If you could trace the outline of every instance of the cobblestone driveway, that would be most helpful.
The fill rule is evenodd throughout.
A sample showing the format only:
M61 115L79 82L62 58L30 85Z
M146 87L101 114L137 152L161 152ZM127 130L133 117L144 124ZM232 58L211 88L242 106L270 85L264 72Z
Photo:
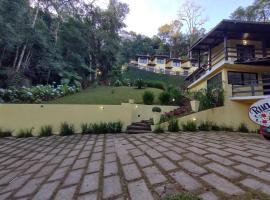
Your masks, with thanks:
M220 197L230 199L231 195L241 195L252 187L270 196L270 142L260 139L220 133L199 133L195 134L185 133L186 134L142 135L95 135L60 137L17 139L0 139L0 199L33 199L37 200L56 199L66 200L71 199L89 200L100 199L122 199L143 200L160 199L160 195L171 192L192 191L208 200L214 200Z

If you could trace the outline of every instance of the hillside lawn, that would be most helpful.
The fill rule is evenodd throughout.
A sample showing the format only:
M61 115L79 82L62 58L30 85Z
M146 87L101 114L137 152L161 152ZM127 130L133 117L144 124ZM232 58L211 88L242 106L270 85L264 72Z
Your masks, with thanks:
M102 86L98 86L98 87L86 89L79 93L69 96L64 97L44 103L51 104L92 104L113 105L119 105L122 103L127 103L129 99L134 99L136 103L141 104L143 103L142 96L145 91L150 91L154 93L155 97L155 104L158 104L158 96L162 91L163 90L153 88L137 89L133 87L116 87Z
M124 72L123 77L132 80L130 81L134 81L140 78L144 80L145 81L149 81L160 82L164 84L166 86L172 85L175 87L183 87L185 83L184 77L166 75L164 74L159 74L138 69L130 66L126 72Z

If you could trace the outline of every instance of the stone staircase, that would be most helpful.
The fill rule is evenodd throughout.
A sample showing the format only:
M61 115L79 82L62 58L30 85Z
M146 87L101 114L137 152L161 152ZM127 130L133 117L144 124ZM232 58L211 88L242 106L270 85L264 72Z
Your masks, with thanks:
M151 131L151 125L153 124L152 120L143 120L140 122L133 123L127 127L126 133L129 134L135 134L146 133L150 133Z

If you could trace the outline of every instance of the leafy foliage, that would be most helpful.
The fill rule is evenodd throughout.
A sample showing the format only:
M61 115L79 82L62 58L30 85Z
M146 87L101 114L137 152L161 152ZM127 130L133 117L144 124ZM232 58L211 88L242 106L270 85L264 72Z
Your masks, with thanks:
M50 85L37 85L39 86L35 86L27 88L26 87L16 88L14 87L6 89L0 89L0 98L4 100L4 102L11 103L40 103L43 101L47 101L79 92L81 90L80 88L75 86L61 85L56 86Z
M137 88L138 89L142 89L144 87L144 83L143 79L137 79L135 83L135 85Z
M158 124L157 126L156 124L154 131L152 132L157 133L164 133L164 129L162 128L160 124Z
M33 134L32 133L34 128L32 127L33 128L21 129L20 129L17 135L18 138L24 138L33 137Z
M73 135L75 132L74 126L73 124L69 124L66 122L65 122L61 124L60 129L60 135L62 136L66 136Z
M143 100L144 104L148 105L152 105L154 101L154 93L150 91L145 91L143 95Z
M249 130L246 124L245 123L241 123L238 128L238 131L244 133L249 133Z
M169 105L171 101L171 96L169 92L166 91L162 92L159 96L159 100L161 105Z
M168 126L168 131L173 132L178 132L179 131L179 127L178 120L176 118L172 118L168 123L169 123Z
M32 84L47 84L55 81L59 84L71 84L86 87L95 77L96 70L99 69L102 73L101 78L109 73L115 65L121 64L121 59L119 59L119 50L121 46L119 33L124 26L125 28L124 19L129 10L127 5L116 0L110 0L107 8L103 9L93 3L82 0L57 0L59 1L47 0L32 1L24 0L0 0L0 23L1 27L0 34L0 87L17 86L28 86Z
M187 121L187 122L182 124L182 127L183 131L188 131L193 132L197 131L197 125L195 121Z
M115 122L103 123L104 122L98 123L91 123L89 124L85 123L81 125L81 130L82 134L93 134L91 133L98 134L115 133L120 133L122 132L123 124L121 121L117 121L119 122Z
M210 131L212 127L212 123L207 121L203 122L201 122L198 126L198 130L203 131Z
M40 129L39 136L42 137L46 137L54 135L53 134L53 127L50 125L45 125L44 127L43 125Z
M12 136L12 132L14 131L11 130L6 130L5 128L5 130L1 128L0 129L0 138L5 137L11 137Z
M161 112L161 108L159 107L153 107L152 110L152 112L156 112L160 113Z

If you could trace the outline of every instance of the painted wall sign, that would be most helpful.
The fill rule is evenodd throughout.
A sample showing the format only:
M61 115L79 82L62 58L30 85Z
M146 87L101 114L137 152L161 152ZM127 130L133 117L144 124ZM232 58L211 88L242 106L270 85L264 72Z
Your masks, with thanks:
M268 99L265 99L258 101L252 105L250 107L249 112L249 116L251 120L257 124L267 127L270 127L270 98L266 98Z

